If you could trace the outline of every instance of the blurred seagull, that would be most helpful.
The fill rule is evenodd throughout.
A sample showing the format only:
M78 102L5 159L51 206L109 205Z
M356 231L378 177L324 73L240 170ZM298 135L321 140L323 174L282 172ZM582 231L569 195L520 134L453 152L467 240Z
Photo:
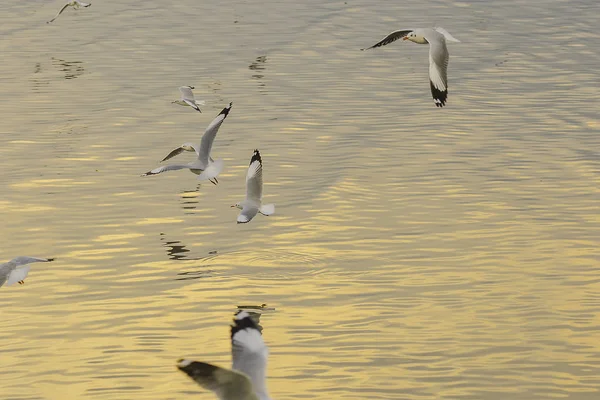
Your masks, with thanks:
M0 287L5 283L9 286L17 282L24 285L24 281L27 276L30 269L29 264L36 262L50 262L54 260L53 258L38 258L21 256L15 258L10 261L0 264Z
M263 186L262 173L262 160L259 151L255 149L249 165L246 178L246 199L231 206L242 210L237 219L237 223L247 223L259 212L266 216L272 215L275 211L275 205L273 204L262 205L262 190Z
M425 28L401 30L394 31L388 35L379 42L372 46L361 50L366 50L383 46L393 42L399 39L408 40L420 44L430 44L429 59L429 70L430 86L435 105L442 108L446 102L448 93L447 70L449 55L446 45L446 41L456 42L460 42L444 29L440 27L434 28Z
M266 370L268 354L268 349L264 342L258 327L246 311L239 311L234 318L234 324L231 328L232 358L232 370L206 363L182 359L178 361L177 367L202 387L215 393L220 400L270 400L266 385Z
M86 8L92 5L90 4L92 3L87 3L81 2L77 0L74 0L64 5L54 18L49 21L46 23L50 23L54 21L66 8L70 6L74 8L76 10L80 8L78 7L82 7Z
M197 175L199 180L207 180L216 185L218 182L217 177L222 170L224 161L220 159L215 161L210 156L211 149L214 140L221 125L229 113L233 103L229 103L208 126L203 136L199 147L192 143L185 143L180 146L169 153L161 162L163 162L178 155L184 151L194 151L197 156L196 160L186 164L174 164L158 167L140 176L155 175L167 171L183 169L188 169L192 172Z
M181 100L176 100L171 103L173 103L184 106L189 106L198 111L198 112L202 112L198 106L206 104L204 101L196 101L193 93L191 89L196 89L192 86L180 86L179 90L182 96Z

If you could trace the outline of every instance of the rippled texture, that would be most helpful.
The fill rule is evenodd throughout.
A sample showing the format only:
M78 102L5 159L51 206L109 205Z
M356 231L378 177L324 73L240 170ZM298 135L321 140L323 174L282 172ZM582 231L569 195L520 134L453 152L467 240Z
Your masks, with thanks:
M274 308L260 318L270 350L269 389L275 399L595 399L600 398L600 128L598 91L600 56L597 1L446 1L406 2L334 1L95 1L89 9L67 10L51 25L44 23L58 12L62 2L8 0L0 7L3 63L0 79L1 255L3 261L18 255L59 258L51 265L34 265L24 286L0 287L0 393L4 400L77 399L175 400L186 397L212 398L174 368L179 356L229 365L228 323L237 305L266 303ZM213 146L214 157L226 159L219 185L199 184L187 170L140 178L174 147L199 137L212 118L231 100L234 105ZM449 96L445 109L434 107L427 81L427 47L403 42L361 53L393 29L441 25L463 43L450 43ZM259 148L264 160L265 200L278 206L274 217L257 216L249 225L235 225L238 210L228 207L243 198L245 173L253 148ZM181 85L194 85L197 99L206 101L202 114L174 104Z

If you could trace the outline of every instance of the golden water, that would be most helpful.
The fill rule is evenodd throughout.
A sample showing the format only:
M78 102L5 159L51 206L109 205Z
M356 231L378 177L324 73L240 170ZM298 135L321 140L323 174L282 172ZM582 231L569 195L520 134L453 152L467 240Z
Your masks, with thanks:
M228 324L237 304L266 304L277 309L262 315L263 334L270 349L268 388L275 399L599 399L600 381L600 127L598 6L596 1L474 1L374 2L365 0L331 1L155 1L95 1L90 8L66 12L47 26L62 2L8 0L0 9L2 67L0 77L1 261L20 255L59 258L53 264L34 264L24 286L0 287L0 398L7 400L152 399L212 398L174 368L180 356L230 365ZM231 100L234 108L216 138L212 156L226 161L219 185L198 184L193 174L181 171L140 178L175 146L198 139L212 118ZM463 43L450 43L449 96L445 109L434 108L427 80L427 47L401 42L366 52L358 51L396 28L442 26ZM265 200L277 204L275 216L259 216L246 226L234 224L238 210L228 207L244 197L244 174L254 148L260 149L264 162ZM197 98L207 101L202 114L173 104L181 85L194 85Z

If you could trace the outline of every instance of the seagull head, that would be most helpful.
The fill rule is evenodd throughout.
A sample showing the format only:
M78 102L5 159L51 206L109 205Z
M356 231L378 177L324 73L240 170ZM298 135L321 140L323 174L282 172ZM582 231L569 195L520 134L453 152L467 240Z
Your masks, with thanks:
M236 203L233 205L231 205L231 208L234 208L243 209L243 207L240 203Z
M429 42L421 35L414 31L412 31L405 36L404 35L403 40L409 40L415 43L422 44L426 44Z

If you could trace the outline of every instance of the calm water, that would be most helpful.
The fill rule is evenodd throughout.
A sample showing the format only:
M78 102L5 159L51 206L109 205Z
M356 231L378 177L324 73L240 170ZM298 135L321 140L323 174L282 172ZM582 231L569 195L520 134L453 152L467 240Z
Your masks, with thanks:
M177 1L95 1L89 9L67 10L51 26L44 23L60 9L61 1L9 0L0 5L0 75L1 261L20 255L59 258L54 264L35 264L25 285L0 288L0 397L5 400L152 399L212 398L174 368L181 356L230 365L228 324L236 305L266 303L277 309L261 316L264 337L270 347L269 386L274 399L596 399L600 397L600 77L599 7L597 0L372 2L367 0L328 1ZM427 81L427 47L403 42L367 52L358 51L396 28L442 25L463 43L450 43L450 93L446 109L434 108ZM216 138L213 154L227 163L219 185L199 184L186 170L140 178L175 146L199 138L207 124L231 100L234 108ZM249 225L235 225L237 211L228 206L243 198L245 173L253 148L260 148L264 160L265 200L278 206L274 217L257 216ZM196 85L196 95L207 102L202 114L169 103L179 97L178 85Z

